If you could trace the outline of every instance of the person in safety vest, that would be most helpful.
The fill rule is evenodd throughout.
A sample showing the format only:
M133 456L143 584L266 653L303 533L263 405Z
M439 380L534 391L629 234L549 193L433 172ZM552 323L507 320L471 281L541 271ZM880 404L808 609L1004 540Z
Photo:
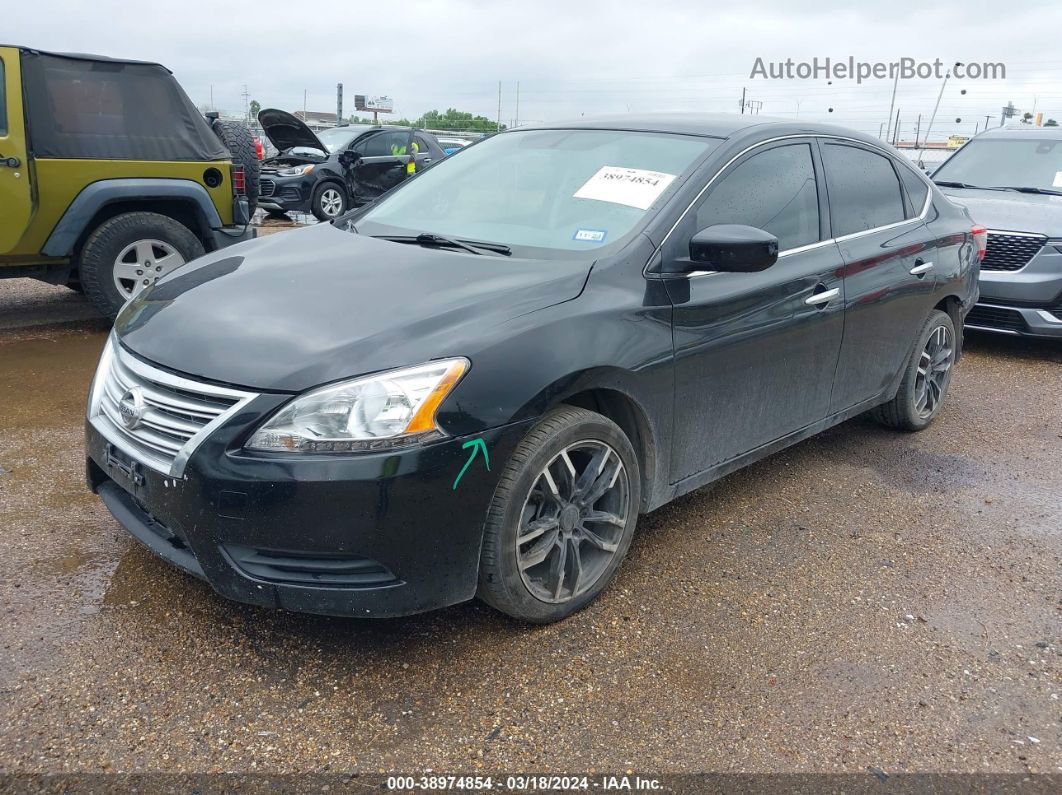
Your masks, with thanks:
M416 170L416 164L415 157L419 152L419 145L416 140L412 140L412 145L413 155L407 164L406 169L408 175L413 175ZM407 147L403 144L395 143L391 145L391 152L393 156L403 156L407 154Z

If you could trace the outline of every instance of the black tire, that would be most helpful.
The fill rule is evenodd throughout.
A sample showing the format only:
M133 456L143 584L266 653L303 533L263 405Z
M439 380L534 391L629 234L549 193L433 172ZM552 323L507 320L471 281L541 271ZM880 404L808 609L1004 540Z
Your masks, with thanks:
M875 420L888 427L908 431L919 431L929 426L940 412L951 378L953 368L958 352L959 342L951 316L944 312L935 309L926 320L907 365L896 396L890 401L872 410L871 415ZM933 357L926 352L931 340L939 339L940 335L945 335L950 346L946 360L947 366L939 386L935 388L930 383L926 387L937 394L931 406L920 406L921 388L926 378L922 373L924 357ZM936 367L932 367L931 373L942 372Z
M114 277L117 260L124 250L139 241L152 240L161 241L174 249L186 263L204 254L203 245L191 230L169 217L151 212L131 212L118 215L104 222L90 234L78 255L78 279L90 301L103 314L114 319L130 296L119 290ZM145 274L145 278L152 279L153 275Z
M629 439L618 426L606 417L581 408L561 407L544 416L517 446L500 477L487 516L479 573L478 597L496 609L515 618L532 623L548 623L560 620L584 608L608 586L628 551L636 526L640 501L640 473L638 460ZM614 478L627 491L626 521L610 532L608 539L615 548L610 558L598 559L596 577L585 591L578 588L579 579L569 577L571 596L564 601L546 601L532 591L521 571L517 538L521 524L535 512L531 506L544 469L557 459L563 451L571 450L583 443L602 444L620 457L626 479L625 484ZM574 543L576 550L585 549L592 553L599 548L596 544L584 548L569 535L565 541L559 518L557 533L542 533L542 548L566 550L558 565L555 557L548 565L561 573L562 588L569 553L583 571L586 552L568 553L565 544ZM601 505L601 497L590 501L589 510ZM537 542L524 542L528 545L525 556ZM592 464L586 463L586 471L591 471Z
M311 210L314 216L321 221L330 221L347 211L350 207L350 200L344 188L335 182L322 182L315 187L311 200ZM339 210L331 214L323 206L326 197L337 196L341 206Z
M226 121L216 119L211 122L215 134L228 150L234 164L243 166L245 175L245 190L249 206L249 217L256 210L260 193L260 167L253 135L246 126L238 122Z

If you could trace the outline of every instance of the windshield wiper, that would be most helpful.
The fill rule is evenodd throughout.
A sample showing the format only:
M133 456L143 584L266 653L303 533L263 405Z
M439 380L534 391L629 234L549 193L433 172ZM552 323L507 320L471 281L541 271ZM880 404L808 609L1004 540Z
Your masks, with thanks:
M403 243L413 243L426 246L457 248L479 256L483 253L480 249L507 256L511 255L511 250L507 245L469 240L461 240L431 233L421 233L415 236L391 236L387 235L373 236L386 240Z
M978 186L956 181L940 181L934 180L934 182L937 186L959 188L976 189L980 188Z
M1025 193L1047 195L1062 195L1062 191L1034 187L1020 186L1001 186L992 189L1015 191Z

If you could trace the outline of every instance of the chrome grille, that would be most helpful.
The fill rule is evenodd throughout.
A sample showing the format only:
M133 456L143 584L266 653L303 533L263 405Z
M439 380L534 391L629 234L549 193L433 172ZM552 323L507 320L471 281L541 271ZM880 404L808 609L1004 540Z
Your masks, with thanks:
M1008 271L1017 271L1024 267L1043 247L1047 238L1041 235L1023 234L989 231L987 238L987 249L985 257L981 264L981 270Z
M260 197L264 197L273 196L275 189L275 181L261 177L259 184L259 193Z
M123 350L112 334L102 357L93 384L89 408L89 421L105 438L132 458L164 474L179 477L192 451L216 427L239 408L257 395L202 383L152 367ZM137 422L130 426L123 418L120 407L123 398L135 394L140 402Z

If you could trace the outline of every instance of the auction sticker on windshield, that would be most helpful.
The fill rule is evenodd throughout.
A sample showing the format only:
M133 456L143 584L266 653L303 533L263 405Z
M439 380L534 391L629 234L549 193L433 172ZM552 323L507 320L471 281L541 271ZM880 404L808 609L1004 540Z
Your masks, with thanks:
M620 204L643 210L648 209L656 199L674 179L676 175L640 169L611 166L605 166L600 169L574 194L574 198L590 199Z

